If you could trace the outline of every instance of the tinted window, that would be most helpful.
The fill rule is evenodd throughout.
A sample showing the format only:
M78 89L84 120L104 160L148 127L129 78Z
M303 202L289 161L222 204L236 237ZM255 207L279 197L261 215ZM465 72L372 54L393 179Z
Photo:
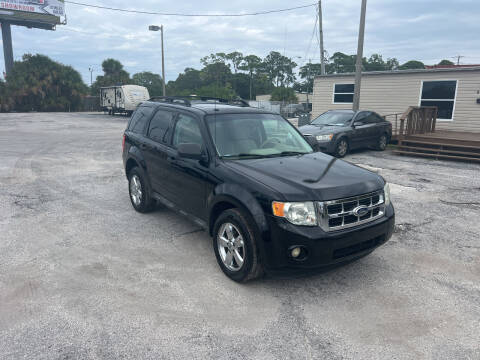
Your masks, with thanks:
M342 126L347 124L351 121L353 116L353 112L343 112L329 111L312 120L312 124L317 125L331 125Z
M370 113L365 119L364 122L369 124L383 122L383 119L381 117L374 113Z
M193 118L184 114L180 114L177 122L175 128L173 139L173 144L175 147L180 144L191 143L201 145L203 145L203 141L200 129L197 121Z
M455 98L456 86L456 81L425 81L423 83L422 96L422 100L431 99L446 99L451 100Z
M335 93L353 93L354 91L354 84L335 84Z
M334 84L334 103L353 103L354 91L354 84Z
M143 133L147 122L153 111L153 108L144 106L138 108L132 116L129 126L129 130L135 133Z
M152 140L165 143L168 139L170 125L172 120L174 116L174 113L168 111L160 110L155 113L155 114L150 122L149 128L148 135Z
M358 122L367 123L367 119L369 114L369 112L360 112L355 119L355 122Z
M453 110L454 110L457 81L453 80L454 81L427 81L423 82L420 106L436 106L438 110L437 118L447 120L453 119Z

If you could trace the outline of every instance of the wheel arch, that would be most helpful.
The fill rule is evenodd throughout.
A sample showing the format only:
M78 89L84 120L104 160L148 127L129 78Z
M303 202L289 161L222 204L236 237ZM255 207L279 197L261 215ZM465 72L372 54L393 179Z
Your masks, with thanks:
M267 221L263 209L253 195L243 188L237 185L233 185L221 184L216 190L215 194L209 199L208 210L209 217L208 220L208 228L210 235L212 235L215 222L220 214L224 211L231 208L237 208L243 211L253 220L253 224L261 233L268 230Z

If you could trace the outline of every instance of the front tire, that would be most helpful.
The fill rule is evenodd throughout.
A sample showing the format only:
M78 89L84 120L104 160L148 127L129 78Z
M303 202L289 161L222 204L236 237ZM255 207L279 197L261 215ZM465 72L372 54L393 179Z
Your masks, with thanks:
M139 167L135 167L130 171L128 175L129 185L129 192L130 198L132 205L136 211L141 213L145 213L149 212L153 210L155 204L155 200L151 197L149 189L147 185L144 173L140 169Z
M339 158L343 158L348 152L349 148L349 146L348 142L346 138L341 138L336 145L334 155Z
M257 243L256 233L249 216L237 209L228 209L219 216L215 223L213 231L213 246L217 261L223 272L231 279L238 282L245 282L257 278L263 274L263 268L260 261Z

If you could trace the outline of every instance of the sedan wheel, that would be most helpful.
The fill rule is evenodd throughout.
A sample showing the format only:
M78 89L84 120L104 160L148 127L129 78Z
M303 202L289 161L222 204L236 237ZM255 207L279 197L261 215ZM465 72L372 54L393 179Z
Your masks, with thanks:
M339 157L343 157L347 154L348 150L348 144L347 140L343 139L340 139L339 143L337 145L336 151L336 155Z
M245 260L245 250L243 237L239 229L231 223L224 223L220 228L218 232L218 238L217 242L218 246L218 252L223 263L228 270L235 272L241 269Z
M386 149L387 143L387 136L382 134L378 140L377 147L378 150L382 151Z

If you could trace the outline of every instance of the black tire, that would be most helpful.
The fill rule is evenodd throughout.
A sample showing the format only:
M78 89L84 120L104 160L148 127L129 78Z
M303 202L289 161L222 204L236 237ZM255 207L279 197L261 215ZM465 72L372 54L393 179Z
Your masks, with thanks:
M219 265L223 272L231 279L237 282L247 282L263 275L263 268L259 254L257 243L257 232L254 227L252 218L238 209L233 209L225 210L216 220L213 230L213 245L216 258ZM227 227L229 223L234 226L234 233L240 235L243 240L243 250L241 255L243 255L243 264L236 270L229 269L222 258L219 245L223 226ZM236 258L232 256L233 265L237 265ZM225 251L226 247L223 248L226 254L229 250Z
M375 149L379 151L383 151L386 149L388 142L388 135L385 133L383 133L377 140L375 147Z
M155 206L156 202L151 196L151 193L148 185L147 185L144 173L139 167L135 167L131 169L128 175L129 195L131 203L134 208L137 212L143 213L147 213L153 210ZM139 197L139 201L136 201L136 197L133 195L136 191L133 188L137 187L135 183L139 183L141 194Z
M349 149L349 145L348 140L344 137L343 137L339 139L335 147L335 150L334 155L339 158L343 158L344 156L348 154Z

